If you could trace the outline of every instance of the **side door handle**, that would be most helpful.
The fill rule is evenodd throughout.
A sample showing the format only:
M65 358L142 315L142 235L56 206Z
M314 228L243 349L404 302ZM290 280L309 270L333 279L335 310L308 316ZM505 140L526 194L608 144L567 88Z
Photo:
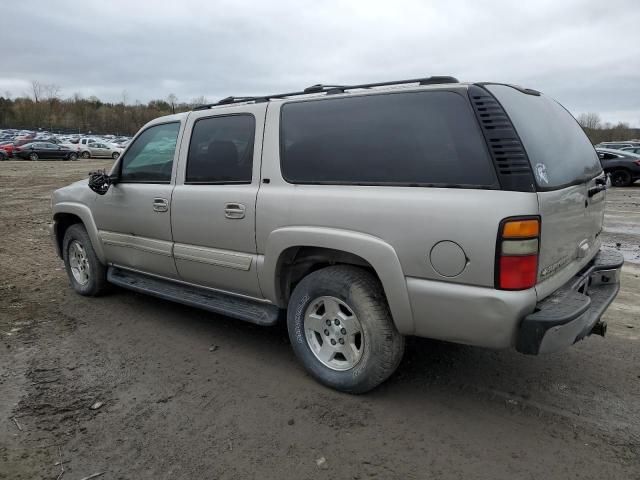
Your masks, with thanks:
M225 203L225 217L231 219L241 219L245 217L245 213L246 209L245 205L238 203Z
M154 198L153 201L153 210L157 212L167 212L168 210L168 200L163 198Z

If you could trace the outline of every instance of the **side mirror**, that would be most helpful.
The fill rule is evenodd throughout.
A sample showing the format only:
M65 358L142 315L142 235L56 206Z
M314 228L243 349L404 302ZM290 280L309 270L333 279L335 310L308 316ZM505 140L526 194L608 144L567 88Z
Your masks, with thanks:
M89 179L88 184L91 190L95 192L100 195L105 195L109 189L110 185L117 183L117 176L111 176L107 174L105 170L98 170L89 173Z

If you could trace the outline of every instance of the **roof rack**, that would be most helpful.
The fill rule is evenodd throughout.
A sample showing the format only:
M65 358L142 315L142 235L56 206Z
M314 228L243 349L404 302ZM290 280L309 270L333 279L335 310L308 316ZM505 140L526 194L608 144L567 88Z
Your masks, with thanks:
M196 106L193 110L205 110L215 106L232 104L236 103L251 102L260 103L275 99L318 93L333 94L340 93L344 93L349 90L408 84L416 83L420 85L425 85L449 83L460 83L454 76L430 76L432 77L374 83L354 85L328 85L318 84L308 87L301 91L275 94L263 96L248 96L238 97L230 96L213 103Z

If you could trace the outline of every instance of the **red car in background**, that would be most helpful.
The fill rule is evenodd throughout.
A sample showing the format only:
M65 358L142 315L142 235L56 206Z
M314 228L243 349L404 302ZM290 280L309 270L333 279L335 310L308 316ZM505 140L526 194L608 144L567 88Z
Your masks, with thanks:
M8 141L6 142L0 142L0 150L4 151L7 157L12 157L13 150L14 148L13 141Z
M15 149L15 147L23 145L34 141L30 139L21 139L19 140L9 141L0 143L0 149L4 150L8 157L13 157L13 153Z

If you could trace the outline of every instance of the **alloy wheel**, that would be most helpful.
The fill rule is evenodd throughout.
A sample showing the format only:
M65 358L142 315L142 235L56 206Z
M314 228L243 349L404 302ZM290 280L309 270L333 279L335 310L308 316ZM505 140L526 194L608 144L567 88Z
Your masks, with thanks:
M321 296L310 303L305 313L304 324L305 336L308 346L318 360L328 368L338 371L344 371L355 367L360 360L364 351L364 332L362 326L355 313L344 301L332 296Z

